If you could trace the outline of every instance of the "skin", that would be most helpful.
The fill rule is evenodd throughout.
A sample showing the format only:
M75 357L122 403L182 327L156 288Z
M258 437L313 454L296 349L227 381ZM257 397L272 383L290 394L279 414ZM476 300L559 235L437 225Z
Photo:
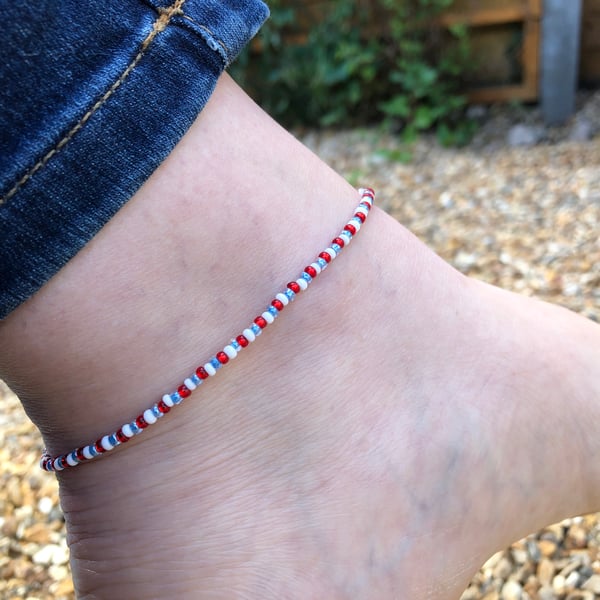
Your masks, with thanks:
M107 457L58 475L68 531L73 575L79 598L342 599L402 599L457 600L477 568L494 552L523 535L564 517L600 509L598 419L600 415L600 327L572 313L467 279L437 257L394 220L375 208L366 226L339 259L250 348L164 420ZM0 324L0 374L17 392L53 454L63 453L115 429L168 392L251 322L286 283L300 272L343 226L359 200L356 191L265 115L226 75L205 109L168 159L97 237L38 293Z

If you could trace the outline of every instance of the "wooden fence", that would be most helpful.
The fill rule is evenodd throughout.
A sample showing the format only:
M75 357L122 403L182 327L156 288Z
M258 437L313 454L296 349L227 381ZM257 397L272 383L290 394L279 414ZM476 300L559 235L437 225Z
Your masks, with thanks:
M540 97L540 54L544 0L454 0L452 7L442 16L441 23L447 27L461 22L470 26L470 38L473 49L474 60L472 71L466 84L471 102L490 102L511 100L534 101ZM598 85L600 81L600 0L583 0L583 14L580 69L582 83ZM287 38L292 43L302 43L306 37L304 25L314 22L331 0L288 0L291 5L302 5L305 22L297 23L296 33ZM375 10L372 15L373 33L377 34L385 26L380 13ZM356 0L369 5L371 0Z

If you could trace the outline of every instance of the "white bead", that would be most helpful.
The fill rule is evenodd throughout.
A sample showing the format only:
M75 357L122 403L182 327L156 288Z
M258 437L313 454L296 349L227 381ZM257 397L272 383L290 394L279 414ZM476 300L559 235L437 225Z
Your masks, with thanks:
M188 378L184 380L184 385L191 391L195 390L197 386L190 378Z
M262 313L262 317L268 324L272 324L273 323L275 319L273 315L270 312L266 311Z
M70 455L67 455L66 462L71 466L76 466L78 463L78 461L73 458L72 454L68 454Z
M362 223L358 217L354 217L354 218L350 220L348 224L353 226L355 227L357 233L359 231L362 225Z
M369 211L367 208L360 206L356 209L355 213L359 213L364 215L365 217L368 216L369 212Z
M162 400L164 403L166 405L171 408L174 406L174 403L170 395L169 394L165 394L164 396L163 394ZM130 437L132 436L127 436Z
M336 258L337 254L333 248L327 248L326 250L325 248L325 253L329 254L332 260Z
M339 236L344 242L346 246L347 245L350 244L351 240L351 237L345 232L341 232Z
M238 352L232 345L226 345L223 350L228 357L229 359L233 359L237 356Z
M246 329L242 332L244 336L250 343L254 341L255 341L256 337L254 333L250 328Z
M322 271L321 266L317 263L315 262L310 265L315 271L316 271L317 275Z
M58 458L52 462L55 471L61 471L66 467L59 465Z
M83 449L83 454L85 458L89 460L93 458L94 455L92 454L90 450L90 446L85 446Z
M109 435L104 435L106 436L103 436L100 443L103 448L108 451L112 449L114 447L109 440Z
M216 370L212 365L211 363L206 363L204 366L204 368L208 374L209 376L213 376L216 374Z
M150 425L155 423L157 421L157 417L156 417L151 409L148 409L144 411L143 416L144 420Z
M282 293L279 293L274 297L278 300L285 306L287 306L289 303L289 299L286 295Z
M296 282L300 287L302 291L304 291L308 288L308 284L307 281L302 278L300 278L296 280Z

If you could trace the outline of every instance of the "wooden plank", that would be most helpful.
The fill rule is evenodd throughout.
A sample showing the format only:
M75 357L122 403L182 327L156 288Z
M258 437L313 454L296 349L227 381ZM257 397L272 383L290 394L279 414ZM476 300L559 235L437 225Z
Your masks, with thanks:
M540 19L542 15L543 9L543 0L528 0L527 8L529 12L528 14L530 18Z
M524 23L523 54L523 85L529 92L530 99L536 99L538 95L540 75L540 51L541 23L537 20L529 20Z
M473 89L467 92L467 96L470 103L479 104L487 104L515 100L526 101L524 102L535 101L538 97L538 89L532 90L530 86L526 85L518 85L514 86L498 86L483 88Z
M584 11L581 46L580 73L581 81L587 84L596 85L600 83L600 0L584 0Z
M474 8L467 12L459 11L449 11L440 17L440 23L447 27L459 24L465 24L473 27L494 25L517 22L532 19L539 19L541 15L541 5L539 0L529 0L528 4L523 4L519 6L493 7L494 8L482 7Z

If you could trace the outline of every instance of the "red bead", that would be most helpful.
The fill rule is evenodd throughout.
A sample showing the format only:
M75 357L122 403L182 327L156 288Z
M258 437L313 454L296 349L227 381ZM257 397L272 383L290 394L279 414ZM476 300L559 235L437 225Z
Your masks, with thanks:
M180 385L177 391L182 398L186 398L190 396L191 394L191 390L184 385Z
M311 266L307 266L304 270L310 277L315 278L317 275L317 271Z
M344 240L342 238L338 237L336 237L333 241L332 239L332 244L336 244L343 248L345 244Z
M319 254L319 258L321 258L327 262L328 263L330 263L332 259L331 258L330 254L326 252L322 252Z
M208 378L210 376L209 375L206 371L203 366L201 366L196 369L196 374L199 378L203 380Z
M81 447L79 448L77 448L75 452L77 459L81 462L86 460L86 459L83 453L83 448Z
M284 307L283 303L277 299L274 299L271 304L274 307L279 311L282 311Z
M236 340L243 349L249 345L249 341L247 339L244 335L238 335L236 339Z
M373 189L371 188L363 188L364 192L363 191L363 195L368 195L374 198L375 193Z
M103 453L106 452L105 448L102 446L101 441L102 440L97 440L94 445L95 450L99 453Z
M301 289L298 283L294 281L287 284L287 288L288 288L295 293L299 293L301 290Z
M366 217L362 212L358 212L356 213L355 213L354 217L358 218L363 223L365 222L366 218Z
M143 416L144 415L141 415L137 417L135 421L136 425L141 429L144 429L149 426L148 425Z
M347 224L343 229L354 235L356 234L356 230L355 226L351 224Z
M157 405L159 411L164 414L168 413L171 409L162 399Z
M225 352L221 351L222 352L218 352L216 355L217 360L222 364L225 364L229 362L229 358Z
M267 322L261 315L254 320L254 323L260 327L262 329L263 329L267 326Z
M125 435L122 430L123 429L119 429L116 433L115 437L120 443L124 443L128 442L130 438Z

